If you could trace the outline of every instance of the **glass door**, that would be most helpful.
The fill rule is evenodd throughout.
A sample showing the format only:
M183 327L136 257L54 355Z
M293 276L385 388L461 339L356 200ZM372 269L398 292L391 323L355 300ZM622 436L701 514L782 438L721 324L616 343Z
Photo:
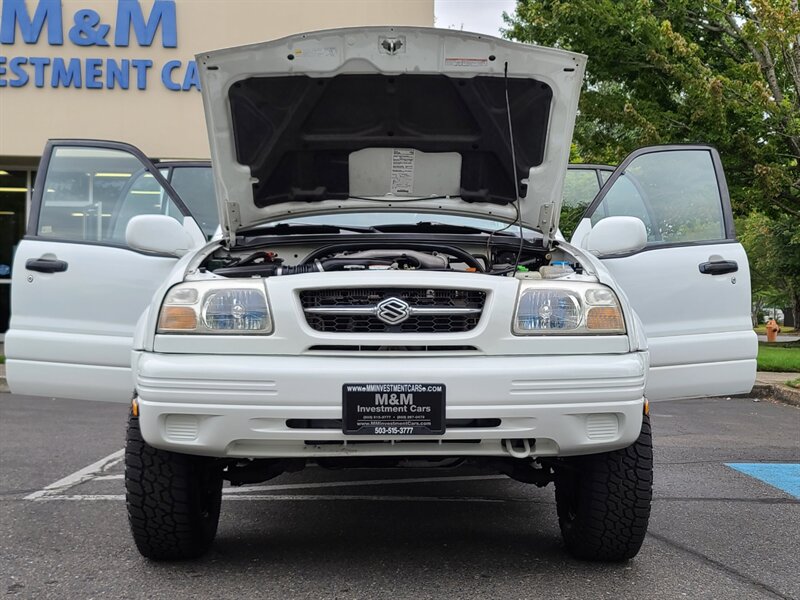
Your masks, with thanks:
M8 328L10 316L10 293L11 273L15 249L25 232L30 189L33 178L32 171L25 169L7 169L0 167L0 341Z

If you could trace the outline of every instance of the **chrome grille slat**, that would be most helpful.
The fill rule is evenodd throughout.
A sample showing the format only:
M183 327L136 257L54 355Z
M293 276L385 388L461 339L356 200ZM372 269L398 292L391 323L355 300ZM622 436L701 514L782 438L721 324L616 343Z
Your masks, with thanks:
M468 290L433 288L326 288L300 291L300 298L307 322L313 329L323 332L350 333L449 333L470 331L476 327L481 317L487 293L480 290ZM381 304L394 299L400 300L408 306L404 319L396 323L387 322L380 317Z
M306 314L338 314L361 315L373 315L377 314L378 306L368 306L366 307L321 307L305 309ZM450 315L473 314L481 314L483 309L477 308L426 307L420 308L412 307L408 310L410 315Z

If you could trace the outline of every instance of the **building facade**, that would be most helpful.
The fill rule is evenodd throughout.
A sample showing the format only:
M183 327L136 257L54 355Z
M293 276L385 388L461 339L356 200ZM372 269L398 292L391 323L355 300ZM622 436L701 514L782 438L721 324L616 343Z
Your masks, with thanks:
M134 144L151 157L201 159L209 156L197 71L193 58L198 52L279 38L296 32L349 26L388 25L434 26L434 0L0 0L0 336L7 329L10 309L10 283L14 250L25 231L38 160L48 138L85 138L118 140Z

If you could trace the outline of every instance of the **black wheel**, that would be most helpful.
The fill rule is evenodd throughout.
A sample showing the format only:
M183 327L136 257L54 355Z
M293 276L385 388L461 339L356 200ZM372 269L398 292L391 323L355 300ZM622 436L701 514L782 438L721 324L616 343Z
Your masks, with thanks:
M136 545L141 555L154 560L176 560L197 558L206 552L215 538L220 512L222 485L222 470L206 458L159 450L148 445L142 438L138 418L131 415L128 421L125 460L126 501L130 527Z
M560 527L567 550L574 557L585 560L604 561L622 561L634 557L639 551L646 535L651 508L653 473L653 457L649 416L644 415L640 436L634 444L621 450L560 460L555 466L556 500Z

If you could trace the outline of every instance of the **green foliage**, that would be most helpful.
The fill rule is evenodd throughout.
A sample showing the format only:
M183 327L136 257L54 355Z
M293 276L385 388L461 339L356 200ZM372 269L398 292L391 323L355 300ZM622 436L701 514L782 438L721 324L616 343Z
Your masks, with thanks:
M795 315L800 315L800 234L795 219L790 215L782 215L771 217L759 212L754 212L737 222L739 238L747 251L750 264L751 282L756 303L763 305L793 307Z
M587 73L572 149L572 160L615 164L636 148L652 144L706 142L719 148L724 163L735 214L742 218L738 230L750 257L757 310L766 303L794 307L795 315L800 315L800 10L797 0L518 0L514 15L505 15L508 39L560 47L589 55ZM692 238L710 235L705 227L715 221L698 210L695 222L678 214L669 219L683 225L684 231L661 231L661 236Z
M515 40L565 48L589 55L588 71L574 141L575 157L587 162L616 163L638 146L661 143L706 142L716 146L723 156L736 214L745 215L755 208L771 216L790 214L800 230L800 13L797 0L519 0L514 14L506 17L506 36Z

